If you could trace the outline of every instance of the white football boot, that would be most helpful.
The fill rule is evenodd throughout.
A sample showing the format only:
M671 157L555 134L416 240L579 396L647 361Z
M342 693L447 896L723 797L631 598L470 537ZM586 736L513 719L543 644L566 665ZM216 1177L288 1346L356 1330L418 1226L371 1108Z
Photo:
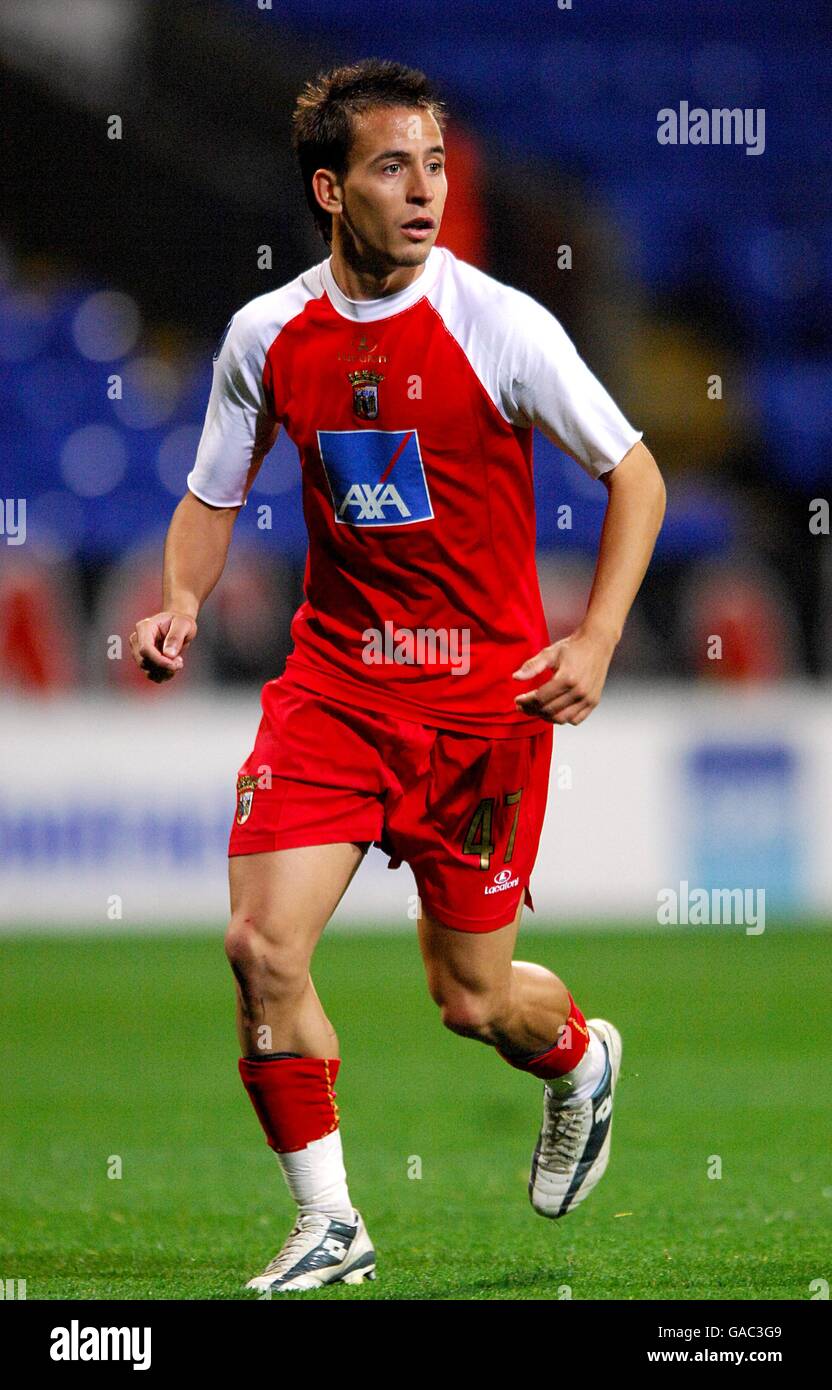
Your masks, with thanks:
M590 1019L586 1024L603 1044L607 1059L603 1076L592 1096L587 1100L570 1103L568 1095L573 1083L556 1078L544 1084L544 1110L542 1126L532 1161L528 1190L532 1205L539 1214L549 1218L559 1218L571 1212L595 1187L605 1172L610 1152L613 1099L620 1068L622 1049L621 1037L613 1025L602 1019Z
M317 1214L300 1216L282 1248L261 1274L251 1279L245 1287L269 1296L274 1293L311 1290L333 1283L360 1284L366 1279L375 1280L376 1256L361 1215L354 1210L354 1224L348 1223Z

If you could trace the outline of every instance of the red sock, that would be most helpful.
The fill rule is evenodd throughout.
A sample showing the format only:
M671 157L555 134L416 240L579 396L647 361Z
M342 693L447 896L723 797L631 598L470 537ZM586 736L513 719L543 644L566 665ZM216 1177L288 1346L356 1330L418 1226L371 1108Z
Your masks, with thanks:
M510 1056L500 1052L501 1056L511 1065L544 1080L563 1075L573 1070L584 1055L589 1044L589 1034L584 1017L569 992L569 1013L566 1021L560 1028L557 1042L550 1048L541 1053L524 1057Z
M339 1122L334 1087L341 1059L330 1059L286 1056L272 1059L239 1058L240 1075L260 1121L269 1146L277 1152L296 1152L337 1129Z

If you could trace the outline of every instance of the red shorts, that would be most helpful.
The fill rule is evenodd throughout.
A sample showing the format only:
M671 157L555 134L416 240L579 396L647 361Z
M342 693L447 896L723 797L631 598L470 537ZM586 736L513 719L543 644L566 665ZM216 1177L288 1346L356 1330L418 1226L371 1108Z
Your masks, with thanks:
M407 861L413 872L424 911L444 924L462 931L488 932L509 924L516 916L521 896L533 908L528 886L537 851L546 807L553 730L499 740L444 730L356 707L302 689L282 677L263 686L261 720L253 750L240 769L237 781L237 810L230 836L229 856L340 842L376 842L389 856L391 869Z

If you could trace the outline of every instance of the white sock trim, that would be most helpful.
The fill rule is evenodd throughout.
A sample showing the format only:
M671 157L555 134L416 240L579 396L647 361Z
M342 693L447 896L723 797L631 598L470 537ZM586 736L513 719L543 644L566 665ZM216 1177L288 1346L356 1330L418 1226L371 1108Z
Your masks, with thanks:
M568 1105L578 1104L590 1098L603 1077L606 1064L606 1050L601 1040L590 1027L589 1032L590 1040L584 1055L579 1063L566 1076L573 1085L568 1097Z
M349 1195L343 1157L340 1130L336 1130L296 1152L276 1154L290 1194L297 1204L300 1215L318 1214L342 1221L353 1223L353 1207Z

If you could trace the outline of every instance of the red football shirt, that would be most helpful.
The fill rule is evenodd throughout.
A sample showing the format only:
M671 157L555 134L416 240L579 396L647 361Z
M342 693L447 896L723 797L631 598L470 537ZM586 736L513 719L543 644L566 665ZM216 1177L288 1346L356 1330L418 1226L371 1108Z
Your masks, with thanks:
M545 724L514 709L514 697L542 681L514 682L512 672L549 642L536 572L532 434L537 425L596 478L614 467L640 437L580 357L558 321L538 303L435 246L416 280L404 290L378 300L351 301L338 289L329 259L246 306L234 316L218 353L203 434L188 487L207 504L240 506L281 426L299 449L309 546L304 584L305 600L294 617L286 674L311 691L429 725L499 737L537 733Z

